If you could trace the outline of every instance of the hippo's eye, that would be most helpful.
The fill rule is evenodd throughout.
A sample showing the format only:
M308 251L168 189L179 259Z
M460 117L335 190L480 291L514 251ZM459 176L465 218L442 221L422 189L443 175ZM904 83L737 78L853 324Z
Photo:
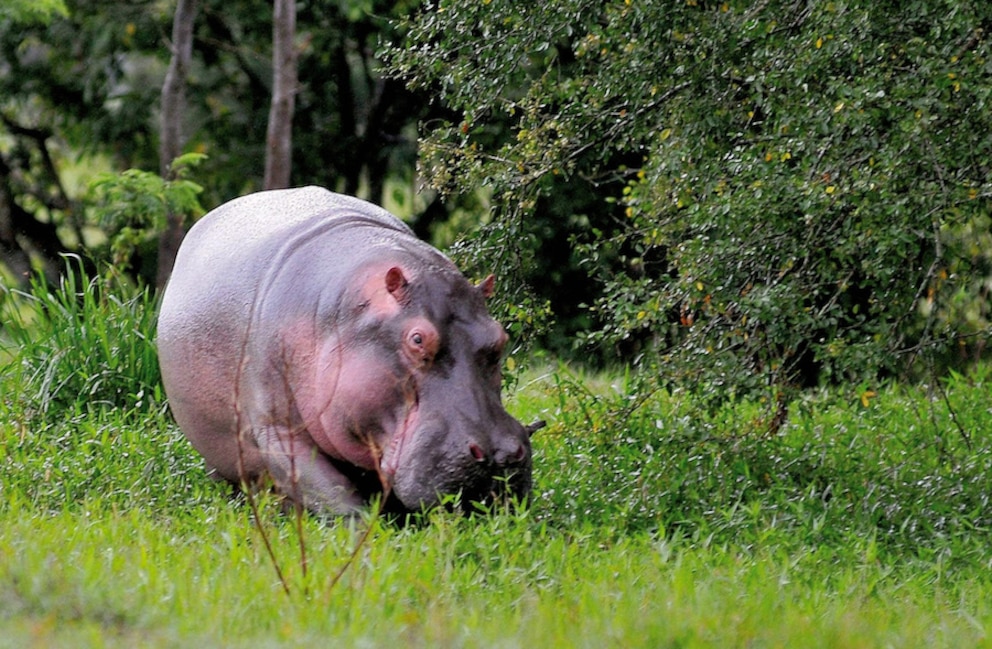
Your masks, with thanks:
M432 363L439 350L440 341L438 333L431 323L423 319L414 323L405 331L402 346L407 361L411 363L414 368L424 369Z

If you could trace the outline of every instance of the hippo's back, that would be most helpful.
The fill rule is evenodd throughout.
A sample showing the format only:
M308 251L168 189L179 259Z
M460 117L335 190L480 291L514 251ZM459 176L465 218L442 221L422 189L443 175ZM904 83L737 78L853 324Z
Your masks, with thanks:
M306 187L297 189L267 191L246 195L219 206L195 224L183 241L170 283L179 285L180 290L172 293L196 293L198 284L205 278L243 278L265 272L267 265L276 261L280 250L293 240L311 238L315 230L346 229L357 224L368 225L413 236L408 227L385 210L363 200L334 193L320 187Z
M294 262L295 251L318 240L327 252L300 263L309 278L316 273L333 276L337 269L353 265L352 258L373 247L376 239L394 238L416 240L408 227L383 209L362 200L333 193L317 186L296 189L259 192L235 199L213 210L194 225L182 243L161 307L158 330L160 345L167 345L175 336L211 338L212 344L228 335L210 336L210 332L221 327L229 333L247 325L252 302L270 279Z
M288 232L318 216L322 218L339 217L348 219L361 218L374 222L380 226L395 229L409 233L408 227L387 211L364 200L332 192L320 187L312 186L294 189L263 191L236 198L218 207L197 222L191 229L183 245L187 246L187 241L197 246L207 241L220 240L250 247L279 236L281 232Z

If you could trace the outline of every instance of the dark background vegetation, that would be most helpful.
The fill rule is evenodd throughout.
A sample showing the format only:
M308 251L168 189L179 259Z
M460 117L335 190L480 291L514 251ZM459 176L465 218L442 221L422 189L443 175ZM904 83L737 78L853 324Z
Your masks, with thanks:
M671 0L662 2L561 0L551 3L307 0L296 3L294 47L298 83L293 114L290 185L317 184L367 198L395 210L476 277L495 270L502 288L494 309L517 340L590 364L633 363L660 385L696 385L721 398L758 391L772 404L787 402L797 389L827 382L869 387L879 380L967 367L982 355L988 337L992 255L990 220L992 133L991 5L956 0L891 3ZM0 255L10 283L23 285L33 268L57 282L66 252L79 253L90 269L109 263L138 284L155 281L158 237L178 211L184 228L203 211L238 195L263 188L273 71L273 6L258 2L198 0L180 125L183 152L203 155L155 180L171 161L159 160L163 82L171 60L175 2L12 2L0 15Z

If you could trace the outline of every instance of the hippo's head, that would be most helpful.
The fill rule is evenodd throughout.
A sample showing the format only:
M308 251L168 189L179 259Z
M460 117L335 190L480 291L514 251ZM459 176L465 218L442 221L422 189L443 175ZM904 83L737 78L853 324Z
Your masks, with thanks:
M380 475L390 487L392 496L407 510L418 510L436 505L446 494L460 494L464 506L506 495L522 498L530 492L532 468L530 434L537 426L526 427L512 417L501 404L501 365L507 334L489 314L484 301L494 291L492 276L474 287L450 263L425 273L395 265L373 273L371 299L367 299L364 319L371 329L363 338L376 348L371 354L389 374L386 383L365 391L366 399L372 392L381 412L378 422L363 429L376 431ZM368 421L367 413L352 420Z

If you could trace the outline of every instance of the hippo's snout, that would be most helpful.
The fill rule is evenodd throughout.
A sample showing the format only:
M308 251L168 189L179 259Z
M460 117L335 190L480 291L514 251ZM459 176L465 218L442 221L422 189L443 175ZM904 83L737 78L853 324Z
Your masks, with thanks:
M494 418L493 425L488 427L482 426L476 427L478 433L469 436L468 453L477 464L487 466L491 472L497 473L502 470L529 465L531 452L529 429L503 410L498 417Z
M474 440L469 443L468 452L475 466L469 473L475 473L476 479L470 481L462 491L462 504L466 511L472 511L475 503L491 504L507 498L524 498L530 493L531 484L532 460L528 429L514 420L511 430L496 431L491 436L481 440Z
M392 486L394 494L406 509L415 511L436 505L447 495L459 495L464 511L474 511L474 503L491 504L505 498L523 499L530 493L532 464L529 430L507 414L499 424L490 421L490 425L468 425L467 421L456 422L444 417L427 417L424 425L411 436L416 441L404 461L399 461Z

